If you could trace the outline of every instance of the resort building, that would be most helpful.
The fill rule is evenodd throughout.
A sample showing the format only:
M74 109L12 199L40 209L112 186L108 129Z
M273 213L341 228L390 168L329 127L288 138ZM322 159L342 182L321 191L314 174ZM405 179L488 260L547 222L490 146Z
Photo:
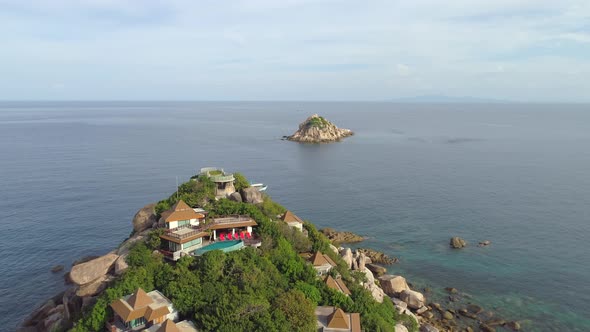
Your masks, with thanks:
M359 313L345 313L342 309L329 306L317 306L315 312L317 319L317 332L361 332L360 317Z
M290 211L286 211L284 215L282 216L281 220L285 222L291 227L295 228L303 232L303 220L302 220L297 216Z
M178 319L178 314L173 307L172 302L161 293L156 290L147 293L139 287L134 294L126 296L111 303L110 305L114 313L114 317L111 321L107 322L107 330L111 332L134 331L142 330L153 325L164 323L167 319L173 321Z
M187 254L199 248L203 245L203 238L209 235L205 230L202 224L205 218L204 214L196 212L183 201L179 200L171 209L162 213L161 220L165 225L166 232L159 237L165 242L163 244L171 255L173 260L179 259L182 253Z
M352 293L350 291L344 283L341 278L337 278L335 279L328 275L325 279L325 283L329 288L334 289L343 293L348 296Z
M217 240L234 240L251 238L252 227L257 225L256 221L248 215L227 215L213 218L211 223L208 225L207 229L212 231L212 239Z
M215 196L218 198L226 197L235 192L236 192L234 184L235 179L232 173L225 173L224 169L212 167L207 167L205 168L201 168L199 176L205 176L209 178L216 185L215 192Z
M315 269L317 270L318 275L323 275L328 273L331 269L337 265L329 256L322 253L318 251L319 252L316 252L311 256L310 261Z
M167 320L161 324L154 325L144 330L146 332L198 332L194 324L190 321L184 320L180 322L176 323L171 320Z

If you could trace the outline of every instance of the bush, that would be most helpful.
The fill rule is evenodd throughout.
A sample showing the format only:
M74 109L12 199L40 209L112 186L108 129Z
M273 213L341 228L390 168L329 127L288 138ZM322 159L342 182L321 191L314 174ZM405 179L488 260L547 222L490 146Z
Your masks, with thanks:
M235 181L234 182L234 186L236 190L237 191L249 187L250 185L249 181L247 180L243 174L239 173L235 172L237 173L233 173Z

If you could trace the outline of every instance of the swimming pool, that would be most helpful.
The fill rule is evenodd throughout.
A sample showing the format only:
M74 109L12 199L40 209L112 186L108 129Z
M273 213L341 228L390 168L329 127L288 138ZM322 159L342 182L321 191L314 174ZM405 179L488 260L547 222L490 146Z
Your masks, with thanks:
M210 251L215 250L221 250L224 252L228 252L238 250L244 247L244 242L241 240L233 240L229 241L220 241L206 246L198 249L192 252L192 254L198 256Z

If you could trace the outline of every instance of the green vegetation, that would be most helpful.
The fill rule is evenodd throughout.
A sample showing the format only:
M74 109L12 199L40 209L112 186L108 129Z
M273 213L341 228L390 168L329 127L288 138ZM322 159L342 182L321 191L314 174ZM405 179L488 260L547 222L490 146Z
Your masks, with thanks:
M310 119L307 123L307 126L310 127L315 127L322 128L326 127L329 123L326 119L320 116L319 117L315 117Z
M234 182L234 186L237 191L242 190L240 189L246 188L250 186L250 184L243 174L239 173L235 172L237 173L233 173L235 181Z
M208 177L197 177L199 178L181 184L178 189L178 193L174 193L168 198L157 203L155 207L155 211L158 217L165 211L171 208L177 201L181 199L190 206L205 206L210 201L215 199L215 185Z
M223 175L223 172L220 170L213 170L208 172L209 176L212 176Z
M362 328L366 331L394 331L395 322L402 320L413 331L417 330L415 323L409 318L398 315L391 301L387 298L380 305L358 282L365 277L358 273L351 273L342 259L330 249L330 241L308 221L304 225L309 237L281 222L272 221L286 209L266 196L261 206L221 199L216 201L211 198L212 191L208 179L186 182L180 186L179 196L189 204L202 203L212 216L228 214L248 214L258 222L255 232L264 240L260 249L247 247L242 250L226 253L219 250L206 253L198 257L183 257L174 264L168 264L160 254L152 254L152 250L160 246L158 230L152 232L145 243L139 242L131 250L127 258L129 268L100 295L95 305L86 310L73 329L74 332L102 330L106 321L112 317L111 302L142 287L146 292L157 289L172 300L182 319L193 319L200 331L314 331L316 324L314 310L316 305L326 305L337 306L348 312L360 312ZM333 270L333 275L340 275L351 291L351 296L347 296L326 286L324 282L316 276L315 270L299 254L312 250L319 250L328 255L338 264ZM160 213L176 202L176 194L158 203Z

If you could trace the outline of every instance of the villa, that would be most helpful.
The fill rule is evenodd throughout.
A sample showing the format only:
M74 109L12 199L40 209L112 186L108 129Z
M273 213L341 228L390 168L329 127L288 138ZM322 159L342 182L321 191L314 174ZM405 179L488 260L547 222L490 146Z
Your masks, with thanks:
M134 294L126 296L111 303L110 305L114 313L114 318L106 324L107 330L111 332L138 331L154 325L163 323L167 320L174 321L178 319L178 314L174 308L171 301L158 291L156 290L147 293L139 287Z
M317 319L317 332L361 332L360 317L360 313L345 313L342 309L329 306L317 306L315 312Z
M311 256L310 261L315 269L317 270L318 275L323 275L328 273L331 269L337 265L329 256L322 253L318 251L319 252L316 252Z
M173 255L172 259L176 260L180 258L181 254L187 254L199 248L203 245L203 238L209 235L202 225L205 215L196 212L183 201L179 200L170 210L163 212L160 220L165 224L166 232L160 236L169 253Z
M207 167L205 168L201 168L199 176L204 176L209 178L216 185L215 192L215 196L218 198L226 197L236 192L234 184L235 179L232 173L226 173L223 169L212 167Z
M302 220L297 216L290 211L286 211L282 217L281 220L285 222L291 227L295 228L303 232L303 220Z
M160 221L165 228L165 233L160 236L163 246L162 252L166 257L175 261L184 255L200 255L208 251L220 249L226 252L240 249L245 246L252 246L257 247L261 245L261 241L252 235L253 229L258 223L248 215L232 215L215 217L205 222L206 211L189 207L184 201L179 200L170 210L163 212Z
M337 278L335 279L328 275L325 279L325 283L329 288L334 289L343 293L348 296L352 293L350 291L344 283L341 278Z
M161 324L154 325L144 330L146 332L198 332L194 324L190 321L184 320L180 322L176 323L171 320L167 320Z

